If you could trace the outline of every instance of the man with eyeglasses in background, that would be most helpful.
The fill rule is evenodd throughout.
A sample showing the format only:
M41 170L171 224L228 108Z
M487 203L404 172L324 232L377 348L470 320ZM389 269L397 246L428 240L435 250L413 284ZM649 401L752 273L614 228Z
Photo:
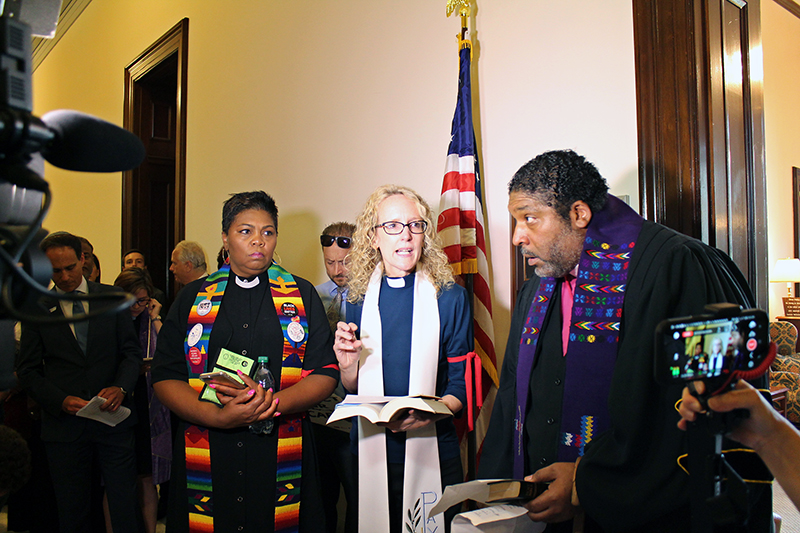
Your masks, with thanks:
M343 486L347 505L345 533L357 533L357 512L354 506L357 501L357 480L354 475L352 455L350 451L350 421L340 421L326 427L326 422L336 404L342 401L345 394L340 382L332 395L309 411L318 452L321 486L325 487L323 494L323 506L326 514L327 532L336 533L338 520L337 505L340 493L339 486ZM347 222L336 222L326 227L320 237L325 267L329 280L315 287L326 309L331 330L335 332L338 321L346 321L347 299L347 258L355 225Z

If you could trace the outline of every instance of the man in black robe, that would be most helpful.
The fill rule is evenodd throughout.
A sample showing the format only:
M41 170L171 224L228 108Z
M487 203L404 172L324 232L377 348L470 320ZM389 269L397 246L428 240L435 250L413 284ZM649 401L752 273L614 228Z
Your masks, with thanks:
M515 306L497 396L478 471L479 478L521 477L550 484L547 492L526 504L531 519L549 522L548 531L572 531L571 518L585 512L585 531L690 531L689 477L677 463L686 450L686 435L675 427L680 417L674 406L681 396L682 383L665 386L654 379L654 331L663 319L702 313L707 304L729 301L752 308L753 297L740 271L724 253L641 217L607 192L607 184L592 164L570 150L544 153L522 167L509 184L509 210L515 220L513 239L537 273L522 287ZM751 488L749 531L769 531L771 516L771 492L767 484ZM571 317L565 325L561 315Z

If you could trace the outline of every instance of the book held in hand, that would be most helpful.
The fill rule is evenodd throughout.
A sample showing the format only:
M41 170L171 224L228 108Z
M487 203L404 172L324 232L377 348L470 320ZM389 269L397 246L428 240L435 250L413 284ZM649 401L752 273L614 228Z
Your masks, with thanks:
M445 487L442 497L430 512L431 516L444 511L453 505L469 499L477 502L489 504L503 503L520 504L535 498L547 489L547 484L511 479L485 479L471 481L452 485Z
M516 480L496 480L487 482L489 489L488 497L482 503L515 503L529 501L535 498L548 487L547 485L528 481Z
M327 423L330 423L355 416L360 416L375 424L389 422L403 411L411 409L449 416L454 415L440 398L432 396L416 396L394 397L347 395L341 403L337 404Z

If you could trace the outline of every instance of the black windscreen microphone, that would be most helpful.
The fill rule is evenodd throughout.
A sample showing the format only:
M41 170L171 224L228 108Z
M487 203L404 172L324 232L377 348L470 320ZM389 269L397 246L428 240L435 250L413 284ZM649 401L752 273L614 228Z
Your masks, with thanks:
M141 163L145 156L145 149L140 139L130 132L118 126L87 114L69 110L56 110L43 115L41 120L55 136L42 148L41 153L45 160L57 167L73 171L96 172L115 172L133 169Z

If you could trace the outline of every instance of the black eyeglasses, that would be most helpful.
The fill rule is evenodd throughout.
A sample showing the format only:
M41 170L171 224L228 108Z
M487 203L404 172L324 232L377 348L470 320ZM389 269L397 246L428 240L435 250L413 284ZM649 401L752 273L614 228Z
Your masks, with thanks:
M320 238L321 245L324 247L330 247L335 241L340 248L349 248L351 244L351 238L347 237L339 236L337 237L329 235L321 235Z
M148 305L150 303L151 299L152 298L146 297L148 298L141 298L136 300L133 305L144 306Z
M381 228L389 235L397 235L403 232L407 226L412 234L423 234L427 228L427 223L423 220L418 220L416 221L412 221L406 224L398 221L388 221L374 226L374 229Z

